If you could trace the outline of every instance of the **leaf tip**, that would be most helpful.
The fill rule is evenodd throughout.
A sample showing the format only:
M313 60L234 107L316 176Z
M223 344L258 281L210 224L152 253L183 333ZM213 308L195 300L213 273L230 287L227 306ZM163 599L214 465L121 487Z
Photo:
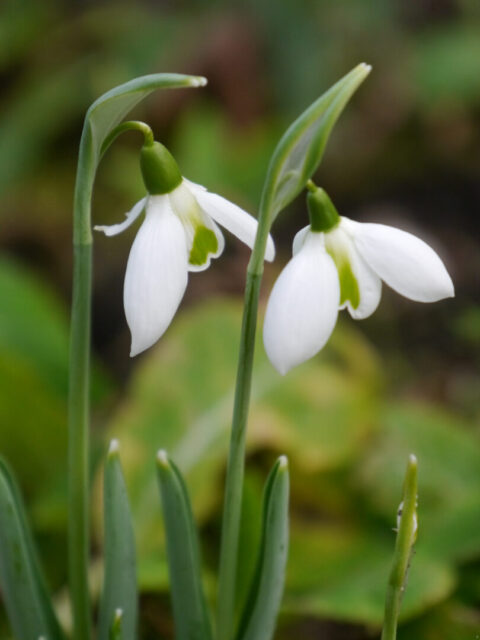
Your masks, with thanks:
M157 453L156 459L157 461L158 466L164 469L168 469L169 465L169 462L167 453L164 449L160 449Z
M197 76L192 78L190 82L191 86L196 87L202 87L206 86L208 82L207 78L206 78L202 76Z
M288 460L287 456L283 455L279 457L278 462L279 467L279 471L284 471L288 470Z
M118 439L112 439L110 443L108 453L108 457L110 457L119 453L119 443Z

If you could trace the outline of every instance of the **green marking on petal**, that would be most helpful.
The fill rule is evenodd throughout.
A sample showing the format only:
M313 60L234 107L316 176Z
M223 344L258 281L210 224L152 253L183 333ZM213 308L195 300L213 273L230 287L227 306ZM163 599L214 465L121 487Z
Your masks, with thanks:
M339 275L341 295L340 305L342 305L349 301L352 308L357 309L360 303L360 295L358 282L353 273L350 264L347 260L343 260L341 264L337 264L338 271Z
M200 266L206 263L208 258L209 254L214 254L218 249L218 241L214 232L210 229L204 226L198 226L196 229L192 247L189 256L189 262L191 265Z
M334 251L330 246L327 250L334 261L338 271L340 286L340 307L348 301L353 309L357 309L360 303L360 294L358 282L353 273L348 256L343 253L344 252Z

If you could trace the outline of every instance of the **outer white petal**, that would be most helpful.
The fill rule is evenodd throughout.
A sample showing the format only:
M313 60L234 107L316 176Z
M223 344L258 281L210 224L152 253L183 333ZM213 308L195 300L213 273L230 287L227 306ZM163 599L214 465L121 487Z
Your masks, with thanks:
M225 228L237 237L249 247L253 249L258 224L255 218L236 205L221 196L203 190L192 186L192 190L201 208L207 213L219 224ZM268 236L265 258L268 261L273 261L275 256L275 249L272 237Z
M274 286L267 307L264 325L264 343L266 351L272 363L281 374L285 374L288 370L314 356L328 341L337 320L340 292L337 270L333 261L324 248L323 234L309 233L301 250L290 261L281 273Z
M348 225L352 231L355 245L362 256L372 269L392 288L402 295L413 300L421 302L434 302L441 299L454 296L454 287L451 279L442 261L433 249L417 237L407 232L386 225L348 221Z
M127 265L124 288L124 302L126 318L132 334L131 356L135 356L155 343L167 329L181 301L187 284L188 276L187 264L188 258L184 228L181 222L171 209L167 197L157 197L154 205L149 204L144 222L139 230L132 246Z
M142 212L145 207L148 197L148 196L138 201L129 212L126 213L126 219L121 223L109 226L103 226L97 225L93 228L97 231L103 231L106 236L113 236L118 234L122 232L130 226L139 216Z
M334 230L324 235L327 249L329 251L333 250L344 254L347 258L350 265L351 271L357 283L359 292L359 304L355 309L349 300L340 307L347 308L352 318L357 319L364 319L372 315L377 308L381 298L382 283L380 278L369 266L362 257L356 248L350 235L349 219L346 223L343 217L340 223Z
M310 230L310 225L307 225L296 233L293 240L292 251L293 257L300 251L303 246L305 241L308 236L307 235Z

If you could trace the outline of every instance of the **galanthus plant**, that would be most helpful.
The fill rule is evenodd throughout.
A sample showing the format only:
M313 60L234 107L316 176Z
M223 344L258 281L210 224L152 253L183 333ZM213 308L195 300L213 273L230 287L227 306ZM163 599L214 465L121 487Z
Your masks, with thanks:
M337 321L338 310L346 308L354 319L368 318L377 308L381 297L382 281L403 296L418 302L434 302L454 295L453 283L441 259L425 242L407 232L383 224L359 223L339 215L326 192L318 187L310 180L307 184L309 191L307 198L310 224L298 232L293 241L293 257L280 275L273 288L267 307L264 326L264 344L270 360L281 374L318 353L328 340Z
M249 247L253 247L257 229L257 220L236 205L216 194L210 193L203 187L183 178L174 158L161 143L153 141L153 134L142 122L139 127L147 134L140 161L143 178L148 195L135 204L122 223L111 226L96 226L95 230L102 231L109 237L125 231L145 211L145 219L134 241L127 265L124 289L124 301L125 313L132 337L131 356L135 356L155 343L163 334L169 325L183 297L187 284L189 271L203 271L210 266L211 259L219 257L224 250L225 242L217 223L235 235ZM265 258L270 261L274 259L273 239L269 236ZM138 123L128 123L133 130Z
M252 248L246 279L245 297L223 510L217 591L213 610L204 593L198 539L187 489L181 472L163 449L156 454L156 465L163 510L176 640L271 640L282 596L288 547L289 470L287 457L279 456L265 483L260 546L249 550L256 558L257 566L244 602L239 602L237 571L246 438L260 285L265 261L275 258L270 230L278 214L307 186L311 224L295 237L293 258L274 287L267 310L264 330L266 350L281 373L316 353L324 345L334 327L339 309L346 306L354 318L363 318L374 311L380 299L381 280L413 300L431 301L454 294L451 282L439 258L426 244L410 235L381 225L361 224L339 217L325 192L315 187L310 179L319 166L332 129L351 97L370 72L370 66L361 63L309 106L288 129L272 154L260 202L258 220L232 203L183 177L173 155L158 141L145 123L123 120L131 109L154 90L205 86L206 79L170 73L139 77L104 94L87 111L80 147L74 203L74 262L70 362L68 479L69 501L68 543L70 600L73 617L72 628L62 629L43 578L15 479L5 463L0 463L0 577L8 615L16 640L89 640L136 639L138 618L135 540L126 488L120 461L120 442L110 443L104 471L104 577L97 617L93 618L88 579L90 557L89 482L90 459L89 376L92 245L91 202L96 171L103 154L122 132L139 131L145 137L139 159L147 194L118 225L96 227L110 237L124 230L146 211L132 247L127 265L124 293L125 312L132 335L131 356L155 344L170 324L187 286L188 272L205 270L223 251L225 241L217 223ZM387 588L383 640L395 639L399 608L417 528L417 462L413 455L408 462L392 569Z

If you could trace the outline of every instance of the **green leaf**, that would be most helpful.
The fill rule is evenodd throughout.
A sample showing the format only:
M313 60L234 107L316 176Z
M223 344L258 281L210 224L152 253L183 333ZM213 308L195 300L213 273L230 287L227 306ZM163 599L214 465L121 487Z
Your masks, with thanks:
M270 217L270 225L279 212L289 204L301 191L320 163L327 141L335 123L353 94L369 73L371 67L362 63L341 79L300 115L285 133L275 150L269 167L262 196L262 210L266 207Z
M121 626L123 635L126 639L131 640L136 637L137 615L138 615L135 542L131 516L127 493L118 452L118 441L112 441L106 462L104 480L105 544L104 542L105 572L102 601L100 607L99 630L99 640L110 640L112 626L117 627L113 622L118 617L117 612L121 610Z
M288 518L289 484L288 463L286 457L282 456L276 463L267 480L264 497L262 536L256 572L251 586L249 595L239 628L238 636L239 640L269 640L273 635L283 592L288 549Z
M4 600L10 623L17 640L29 640L43 636L52 640L61 640L63 635L55 615L43 576L41 572L26 518L19 490L10 471L5 463L0 459L0 576Z
M177 640L207 640L212 638L210 620L201 580L200 552L196 529L186 488L180 472L169 459L164 451L159 451L157 458L157 467L165 522L171 593Z

